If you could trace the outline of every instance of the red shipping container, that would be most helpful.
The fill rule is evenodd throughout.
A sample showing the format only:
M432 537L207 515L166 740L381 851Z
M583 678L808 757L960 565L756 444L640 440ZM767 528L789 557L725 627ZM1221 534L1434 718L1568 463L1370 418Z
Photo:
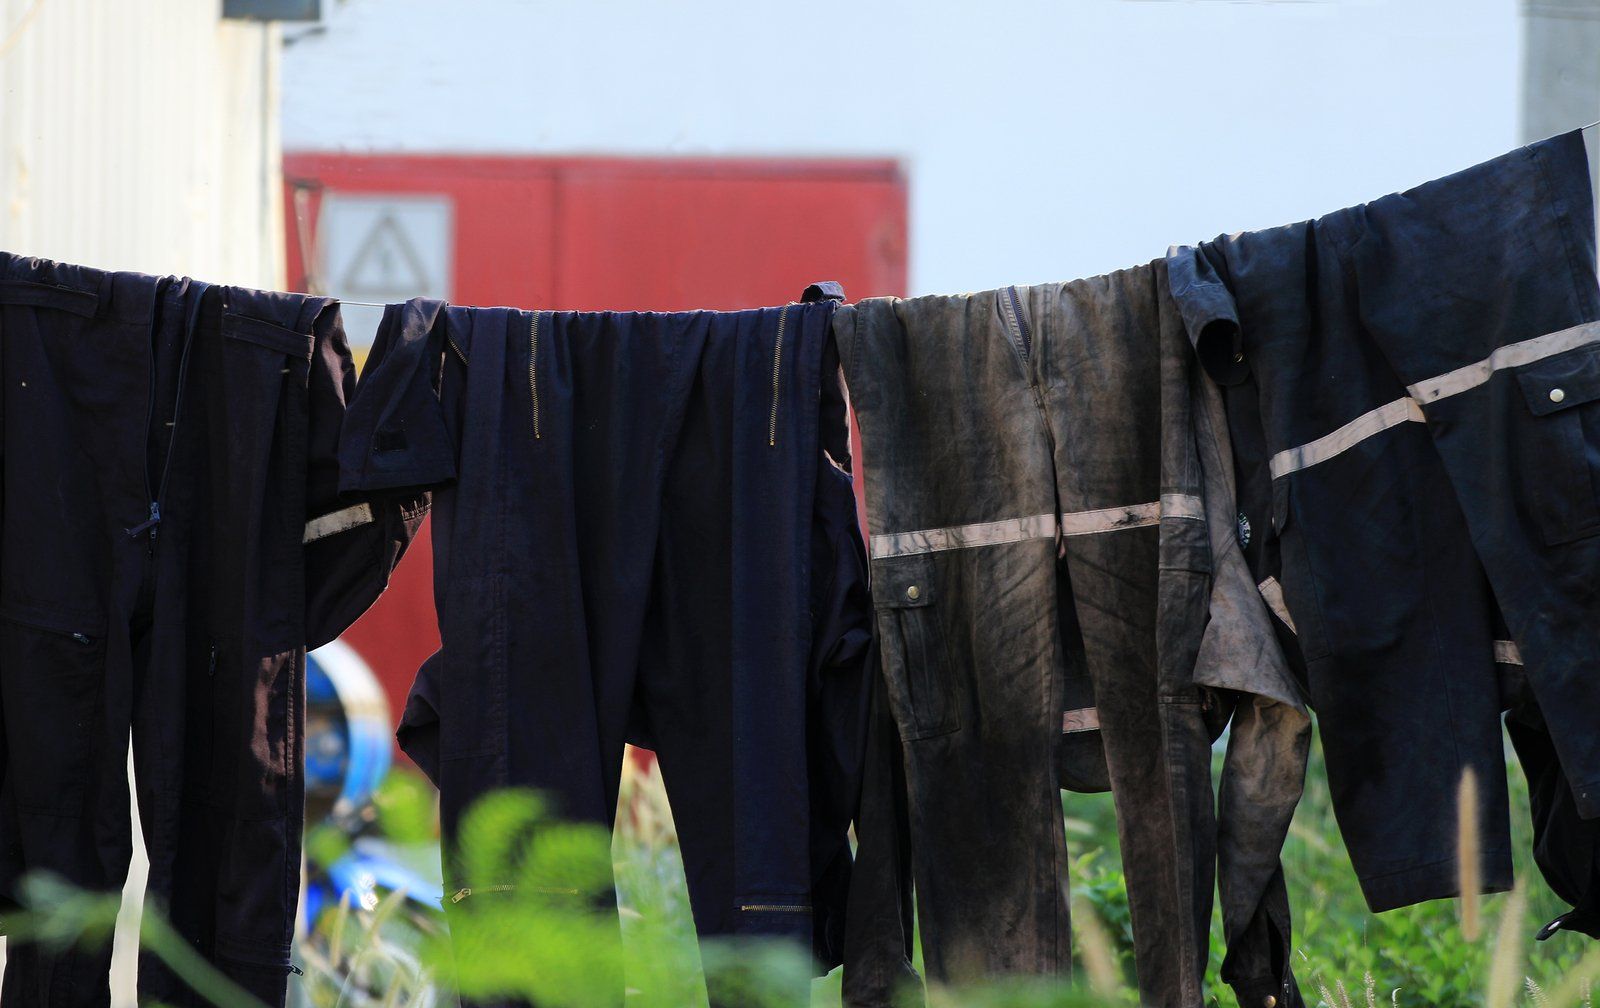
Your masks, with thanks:
M288 275L295 290L326 289L319 271L318 221L327 197L428 197L449 208L449 250L422 249L448 265L448 299L457 304L506 305L545 310L644 310L735 309L786 303L813 280L840 280L851 298L905 294L908 198L904 177L895 161L850 159L620 158L293 153L285 155ZM397 718L416 670L439 643L432 596L431 545L425 527L381 600L343 636L379 675Z

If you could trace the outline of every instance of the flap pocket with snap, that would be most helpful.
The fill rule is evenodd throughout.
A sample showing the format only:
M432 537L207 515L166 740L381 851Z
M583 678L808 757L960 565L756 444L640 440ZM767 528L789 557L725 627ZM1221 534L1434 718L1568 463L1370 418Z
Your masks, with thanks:
M926 608L932 604L936 594L934 580L936 569L933 555L916 556L873 560L872 574L873 578L872 590L875 606L880 609Z
M1559 545L1600 533L1600 427L1600 346L1597 341L1524 366L1514 372L1529 413L1510 420L1513 444L1520 467L1519 478L1546 545Z
M1531 412L1538 416L1545 416L1592 402L1600 398L1600 342L1583 346L1526 366L1517 372L1517 379Z
M872 588L878 619L884 677L894 717L903 739L909 741L949 734L959 727L959 704L944 623L945 614L935 603L941 593L935 583L938 573L936 558L930 555L877 559L872 565Z

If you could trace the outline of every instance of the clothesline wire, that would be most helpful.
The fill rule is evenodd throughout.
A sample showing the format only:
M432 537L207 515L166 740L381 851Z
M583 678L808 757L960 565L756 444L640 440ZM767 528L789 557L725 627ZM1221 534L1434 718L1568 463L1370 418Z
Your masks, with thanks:
M389 306L385 304L361 301L341 298L340 303L349 305L376 308L385 308ZM1600 126L1600 120L1598 120L1579 128L1580 133Z

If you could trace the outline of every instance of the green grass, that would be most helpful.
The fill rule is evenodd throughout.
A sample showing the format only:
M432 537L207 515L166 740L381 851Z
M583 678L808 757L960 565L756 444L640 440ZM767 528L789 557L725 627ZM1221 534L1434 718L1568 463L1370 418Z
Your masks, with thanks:
M626 780L620 826L614 838L595 828L551 822L536 795L507 792L483 804L463 832L463 856L477 866L473 877L513 879L518 891L463 903L453 950L433 920L404 911L398 893L370 907L342 906L324 915L297 956L307 975L292 980L300 1006L430 1008L455 971L474 995L521 994L553 1008L609 1005L619 982L627 984L629 1008L679 1008L706 1004L707 978L724 1003L758 1008L792 1004L809 982L803 950L781 945L695 941L671 817L658 777L634 773ZM1284 852L1295 926L1296 970L1309 1003L1335 1008L1391 1005L1424 1008L1590 1007L1589 977L1600 976L1600 956L1583 937L1565 933L1544 944L1531 940L1536 928L1566 908L1545 888L1531 860L1526 788L1513 765L1511 780L1518 892L1483 899L1481 936L1471 941L1462 932L1457 901L1440 901L1376 916L1367 912L1332 815L1320 754L1314 749L1307 787ZM1081 985L1016 981L980 990L931 990L930 1008L1133 1008L1131 935L1110 795L1063 795L1070 855ZM55 944L108 940L117 898L83 894L39 878L31 881L29 911L7 918L13 941L36 940ZM395 774L380 794L379 819L389 834L404 843L428 842L435 829L430 791L419 778ZM147 911L141 941L220 1005L248 1005L152 911ZM1209 1004L1232 1006L1232 995L1215 984L1223 949L1218 927L1213 926ZM837 972L810 984L812 1005L838 1006ZM343 838L323 830L307 838L317 857L336 856ZM622 940L619 945L607 888L614 874L622 910Z
M1341 983L1356 1006L1364 1004L1369 978L1375 1002L1388 1005L1472 1008L1488 1004L1486 982L1499 939L1494 927L1510 898L1508 894L1483 897L1484 935L1474 942L1463 937L1457 900L1441 900L1376 915L1367 910L1334 817L1319 743L1314 743L1304 796L1298 808L1283 853L1294 924L1295 970L1309 1005L1317 1003L1325 986L1338 1008ZM1538 928L1568 908L1549 891L1534 864L1526 782L1508 750L1516 884L1528 897L1523 923L1512 933L1524 958L1517 980L1531 978L1546 993L1568 977L1591 946L1590 939L1564 931L1545 943L1532 941ZM1074 865L1073 888L1106 920L1130 979L1132 954L1111 795L1063 795ZM1209 1003L1232 1006L1234 999L1218 979L1223 948L1219 921L1214 921L1208 979L1212 985ZM1530 992L1512 1003L1541 1005Z

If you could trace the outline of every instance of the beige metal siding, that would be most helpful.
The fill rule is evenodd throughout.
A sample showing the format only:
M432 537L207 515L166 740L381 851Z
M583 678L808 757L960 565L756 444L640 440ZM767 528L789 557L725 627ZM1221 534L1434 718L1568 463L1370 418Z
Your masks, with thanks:
M277 287L282 277L277 94L278 27L220 19L218 0L0 0L0 249L112 268L186 274L213 281Z
M97 266L263 287L281 287L283 271L278 99L279 34L276 26L220 20L218 0L0 0L0 249ZM135 850L117 933L111 983L114 1006L130 1008L135 1004L137 921L147 866L141 843Z

